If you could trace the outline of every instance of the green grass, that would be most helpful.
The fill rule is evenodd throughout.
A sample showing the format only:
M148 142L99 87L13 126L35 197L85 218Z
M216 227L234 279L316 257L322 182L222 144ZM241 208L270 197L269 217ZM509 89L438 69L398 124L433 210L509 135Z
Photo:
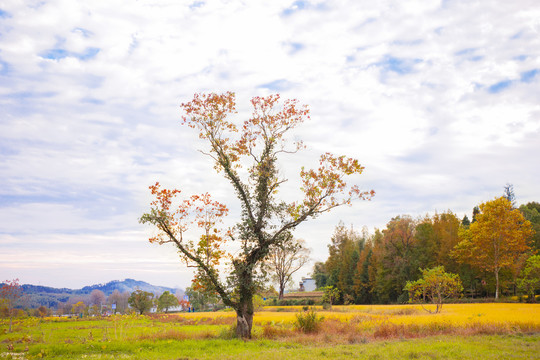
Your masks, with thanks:
M304 335L295 338L272 340L262 338L262 328L254 328L257 340L245 341L226 338L230 326L204 324L186 325L180 321L161 321L149 317L125 316L117 319L82 319L66 321L27 319L15 322L14 333L7 333L7 321L0 321L0 359L165 359L169 360L200 359L242 359L257 360L293 358L314 360L321 359L407 359L540 359L540 334L479 335L463 337L446 335L413 339L398 339L390 341L378 341L366 338L351 338L352 344L337 344L331 340L332 334Z
M214 339L204 340L178 340L140 341L135 343L119 342L76 344L52 344L33 347L25 358L84 359L249 359L265 360L270 359L284 359L288 358L313 360L330 358L337 359L346 359L355 358L388 360L403 359L540 359L540 336L507 336L476 336L464 338L436 337L416 340L398 341L336 346L328 345L315 346L264 340L250 341Z

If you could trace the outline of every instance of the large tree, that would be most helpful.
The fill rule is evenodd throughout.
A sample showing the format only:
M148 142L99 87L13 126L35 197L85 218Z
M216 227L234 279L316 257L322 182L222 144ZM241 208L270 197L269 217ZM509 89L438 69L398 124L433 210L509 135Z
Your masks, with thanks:
M179 190L162 189L158 183L150 187L156 198L150 211L142 216L141 222L155 225L159 231L158 235L150 239L151 242L174 244L188 265L197 267L196 284L207 291L217 293L225 305L235 309L237 316L237 335L244 338L251 337L254 310L253 298L258 286L256 273L261 263L268 255L269 249L283 241L285 233L294 230L298 225L307 220L338 206L349 204L355 199L369 199L374 195L374 191L361 191L357 185L348 186L345 180L346 176L362 173L364 169L356 159L326 153L321 156L318 168L309 170L302 167L300 174L303 196L300 200L290 202L278 199L277 195L281 185L286 181L278 171L278 157L299 151L304 147L301 141L288 145L287 133L309 118L309 109L293 100L287 100L280 105L280 95L252 98L253 115L239 126L228 117L236 112L235 93L228 92L224 94L196 94L193 100L181 105L185 113L183 124L195 129L208 146L204 153L212 159L215 169L229 181L241 205L241 217L233 230L225 233L219 230L219 222L227 212L225 205L210 199L209 195L203 199L197 196L189 198L173 207L174 198L180 194ZM223 243L227 240L236 241L241 249L233 253L225 253ZM200 227L202 234L199 238L188 238L186 231L192 223ZM229 269L226 282L218 270L224 259L228 259Z
M101 306L106 301L106 297L103 291L102 291L98 289L94 289L90 294L90 303L93 305L97 305Z
M185 295L187 295L189 300L188 301L190 306L196 311L202 311L214 309L218 306L219 302L219 298L214 294L208 292L195 290L194 287L187 287L185 291Z
M337 288L342 296L345 303L353 302L355 290L354 286L360 252L364 246L365 241L358 232L351 228L347 228L344 223L340 222L336 227L331 239L331 244L328 244L329 256L325 264L329 276L327 285L332 286Z
M90 294L89 301L90 301L90 305L92 305L91 309L94 315L101 315L102 307L106 300L106 296L102 291L98 289L94 289Z
M381 241L377 245L375 251L378 257L376 280L374 291L381 302L407 301L407 295L403 289L407 281L410 281L418 278L420 265L417 252L416 225L416 221L408 215L404 215L393 218L382 232L383 234Z
M539 252L540 250L540 203L536 202L530 202L525 205L521 205L519 208L525 218L530 221L534 231L535 232L532 239L532 244L533 250Z
M325 263L320 261L315 263L313 269L312 276L315 280L317 289L327 286L328 278L328 274L326 268Z
M469 229L464 229L459 233L460 241L456 246L453 253L458 261L469 264L482 270L488 271L494 274L496 282L495 298L499 298L499 273L501 269L510 267L529 249L528 242L533 233L530 222L526 220L520 211L513 208L512 203L503 196L479 205L479 212L476 217L476 221L471 224Z
M155 294L138 289L132 292L128 300L128 304L134 309L138 311L140 315L141 315L150 310L154 304L154 295Z
M159 311L165 311L165 313L168 313L169 308L174 307L179 305L179 301L176 297L176 296L172 294L168 291L165 291L164 293L160 295L157 301Z

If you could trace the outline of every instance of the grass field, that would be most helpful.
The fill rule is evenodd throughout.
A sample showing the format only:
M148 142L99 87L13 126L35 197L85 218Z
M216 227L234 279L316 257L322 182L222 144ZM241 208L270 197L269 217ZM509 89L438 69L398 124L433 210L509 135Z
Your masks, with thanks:
M381 359L540 359L540 304L467 304L445 305L441 314L432 315L413 305L387 306L334 306L332 311L317 311L324 318L317 333L305 334L295 328L296 315L301 311L302 307L268 307L255 315L254 340L244 341L232 338L235 314L231 312L196 313L149 316L120 316L98 319L29 318L15 321L13 333L7 333L7 320L0 322L0 359L37 359L44 358L67 359L251 359L255 356L257 360L290 358L301 359L350 358Z

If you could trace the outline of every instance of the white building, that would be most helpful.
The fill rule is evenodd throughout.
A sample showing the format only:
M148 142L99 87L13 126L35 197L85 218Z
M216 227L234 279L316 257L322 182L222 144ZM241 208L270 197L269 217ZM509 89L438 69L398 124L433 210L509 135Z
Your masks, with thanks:
M300 291L308 291L306 292L315 291L316 289L316 283L314 279L310 278L305 278L303 277L299 284L300 286Z

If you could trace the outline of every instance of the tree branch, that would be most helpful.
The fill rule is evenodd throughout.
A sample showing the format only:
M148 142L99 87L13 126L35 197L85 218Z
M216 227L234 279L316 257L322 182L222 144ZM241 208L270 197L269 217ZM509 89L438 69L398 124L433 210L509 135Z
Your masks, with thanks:
M236 303L232 301L220 282L214 269L207 266L203 260L194 255L189 252L175 236L171 229L167 225L164 221L158 219L158 227L164 232L168 235L172 242L174 242L180 251L188 258L198 264L196 265L205 271L209 278L216 291L219 293L223 301L226 306L236 307Z

